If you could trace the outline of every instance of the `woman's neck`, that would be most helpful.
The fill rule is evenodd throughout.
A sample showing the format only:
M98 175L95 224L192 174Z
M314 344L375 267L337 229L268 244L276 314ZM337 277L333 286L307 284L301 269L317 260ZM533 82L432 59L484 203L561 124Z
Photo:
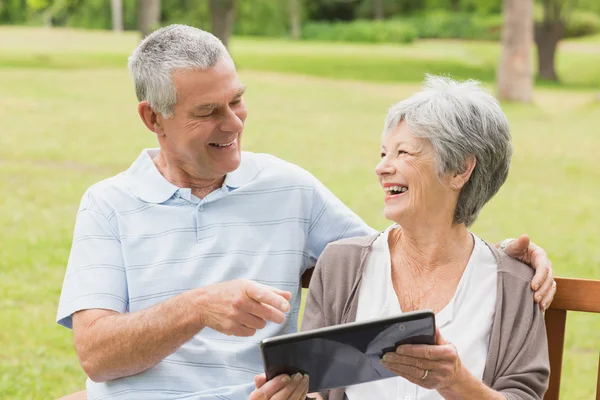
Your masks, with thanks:
M441 267L452 265L465 265L471 255L474 244L473 238L464 224L446 223L448 224L415 224L419 226L402 227L391 231L389 240L391 257L400 257L419 272L428 273L436 271Z
M402 227L391 231L388 240L390 249L392 272L392 283L402 310L409 311L427 308L437 313L448 304L455 292L473 251L474 243L473 238L464 224L444 224L433 225L421 224L415 229Z

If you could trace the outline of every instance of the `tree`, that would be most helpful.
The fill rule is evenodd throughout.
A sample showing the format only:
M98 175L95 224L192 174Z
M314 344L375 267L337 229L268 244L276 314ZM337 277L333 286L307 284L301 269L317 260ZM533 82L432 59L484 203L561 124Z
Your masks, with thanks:
M289 0L289 9L290 23L291 37L294 39L299 39L301 36L301 23L300 0Z
M138 16L138 27L142 37L143 38L149 35L157 26L160 22L160 0L139 0Z
M535 24L535 41L538 53L538 74L540 78L552 81L558 81L558 77L555 69L555 58L557 46L560 40L564 37L567 18L576 2L576 0L542 0L543 8L543 18L541 22Z
M533 0L504 0L504 28L502 36L502 54L497 73L498 89L498 97L503 100L529 102L532 98L532 90L533 80L531 50L533 39Z
M235 12L236 0L209 0L209 6L211 14L211 21L212 33L221 40L225 47L228 47L229 39L232 33L235 20Z
M113 31L118 32L123 32L123 13L122 0L111 0L112 25Z
M373 5L374 19L377 20L383 20L384 18L384 7L383 0L373 0Z

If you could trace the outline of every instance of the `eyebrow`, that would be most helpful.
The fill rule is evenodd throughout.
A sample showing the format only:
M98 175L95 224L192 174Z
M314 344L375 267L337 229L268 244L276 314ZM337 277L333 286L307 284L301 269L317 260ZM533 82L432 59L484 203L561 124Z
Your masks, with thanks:
M222 105L218 103L208 103L206 104L199 105L195 107L194 106L194 111L199 111L210 110L218 108ZM234 97L233 100L235 100L243 96L247 88L244 84L243 86L239 88Z

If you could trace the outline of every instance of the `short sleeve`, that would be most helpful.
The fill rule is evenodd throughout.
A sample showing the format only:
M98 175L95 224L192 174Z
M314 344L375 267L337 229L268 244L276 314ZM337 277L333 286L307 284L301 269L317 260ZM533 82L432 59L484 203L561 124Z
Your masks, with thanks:
M308 238L309 255L311 263L310 267L314 266L318 258L327 244L345 238L370 235L376 232L371 228L320 182L315 178L313 200L310 224Z
M127 285L121 245L117 232L108 219L98 206L92 194L88 191L82 200L76 220L71 251L61 293L57 315L57 322L61 325L72 329L72 314L78 311L88 309L105 309L125 313L128 309Z

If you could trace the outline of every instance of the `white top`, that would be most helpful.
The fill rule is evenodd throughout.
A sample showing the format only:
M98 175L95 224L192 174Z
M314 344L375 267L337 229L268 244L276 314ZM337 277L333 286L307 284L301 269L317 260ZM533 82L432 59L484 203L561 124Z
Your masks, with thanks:
M473 234L475 245L473 251L456 291L449 303L436 316L436 324L444 338L455 345L462 362L475 377L482 378L486 361L492 324L495 310L497 277L497 264L492 252L481 239ZM358 302L356 321L368 320L377 317L388 317L397 315L402 313L391 279L391 267L388 240L389 231L398 225L393 225L376 239L364 269ZM346 388L346 394L349 400L375 399L382 400L425 400L442 399L437 391L424 389L400 377L396 377L368 383L356 385Z

